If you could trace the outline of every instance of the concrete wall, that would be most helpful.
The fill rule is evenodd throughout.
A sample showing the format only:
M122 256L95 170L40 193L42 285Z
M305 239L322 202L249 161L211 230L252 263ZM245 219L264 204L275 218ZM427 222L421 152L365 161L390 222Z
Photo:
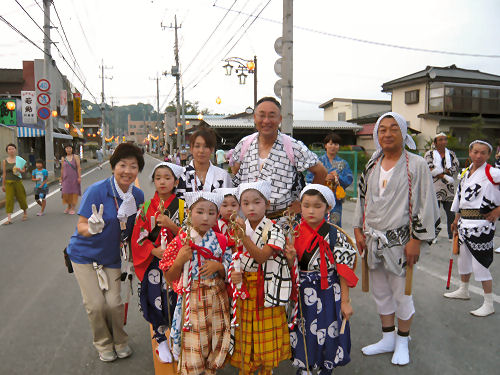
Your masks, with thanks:
M7 155L5 149L7 145L7 144L12 143L17 145L16 132L17 127L9 127L2 125L0 125L0 160L6 159Z

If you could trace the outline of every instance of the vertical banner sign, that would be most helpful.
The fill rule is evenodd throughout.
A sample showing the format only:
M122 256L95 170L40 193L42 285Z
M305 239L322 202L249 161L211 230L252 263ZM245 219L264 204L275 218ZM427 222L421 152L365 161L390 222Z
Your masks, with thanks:
M36 97L35 91L21 91L22 113L22 120L24 124L37 124L36 111L36 102L35 95Z
M80 125L82 124L81 107L81 94L79 93L74 93L73 96L73 102L74 120L74 124L76 125Z
M60 115L63 116L67 116L68 114L67 94L67 91L65 90L61 90L60 95Z

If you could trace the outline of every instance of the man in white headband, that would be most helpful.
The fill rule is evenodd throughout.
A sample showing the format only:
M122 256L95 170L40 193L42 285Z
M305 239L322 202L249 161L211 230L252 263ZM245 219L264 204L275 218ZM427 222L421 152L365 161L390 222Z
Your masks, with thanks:
M378 342L361 349L366 356L389 352L393 352L392 364L403 365L409 364L409 333L413 315L415 311L412 296L404 294L405 286L406 266L412 267L419 259L421 243L434 240L436 233L436 228L439 223L439 212L428 166L423 158L404 149L405 144L412 149L416 148L414 141L407 133L407 123L400 114L389 112L380 117L376 124L373 135L377 149L367 165L359 180L358 197L354 222L354 231L359 252L367 258L372 293L382 322L383 338ZM395 327L395 317L398 317L398 330L396 336Z
M441 132L435 136L432 148L426 152L424 157L427 162L433 178L433 183L439 207L443 207L447 217L447 228L449 240L451 243L453 235L451 229L451 225L454 219L454 215L451 211L451 206L454 196L454 181L459 169L459 162L454 152L446 148L448 139L446 134Z

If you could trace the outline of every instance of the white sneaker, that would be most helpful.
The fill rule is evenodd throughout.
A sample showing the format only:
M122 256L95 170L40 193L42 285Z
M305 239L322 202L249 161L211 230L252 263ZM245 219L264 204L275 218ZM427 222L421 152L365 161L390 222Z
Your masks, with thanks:
M395 330L390 332L383 332L383 338L376 343L371 345L366 346L361 349L363 353L368 356L390 352L394 352L396 343L396 334Z
M117 349L115 348L116 353L118 357L119 358L121 359L126 358L132 355L133 352L129 345L127 345L121 349Z
M106 351L104 352L99 352L99 357L101 361L106 362L111 362L116 360L117 358L117 353L116 355L115 351Z
M166 339L165 341L163 341L159 344L157 349L156 352L161 363L171 363L172 361L172 355L170 352L167 341Z
M480 317L484 317L492 314L495 312L493 304L493 295L490 293L486 294L484 294L484 300L483 305L479 308L470 312L472 315Z

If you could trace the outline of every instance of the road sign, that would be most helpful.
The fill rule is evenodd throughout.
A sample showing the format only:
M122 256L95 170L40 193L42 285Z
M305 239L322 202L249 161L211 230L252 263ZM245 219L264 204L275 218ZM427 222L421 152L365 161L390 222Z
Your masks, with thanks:
M46 79L41 79L37 82L37 86L38 90L45 92L49 90L51 86L48 80Z
M50 109L46 107L40 107L37 113L39 118L43 120L46 120L50 117L51 113Z
M46 93L40 93L39 95L38 93L37 99L38 103L42 106L48 106L51 100L50 95Z

